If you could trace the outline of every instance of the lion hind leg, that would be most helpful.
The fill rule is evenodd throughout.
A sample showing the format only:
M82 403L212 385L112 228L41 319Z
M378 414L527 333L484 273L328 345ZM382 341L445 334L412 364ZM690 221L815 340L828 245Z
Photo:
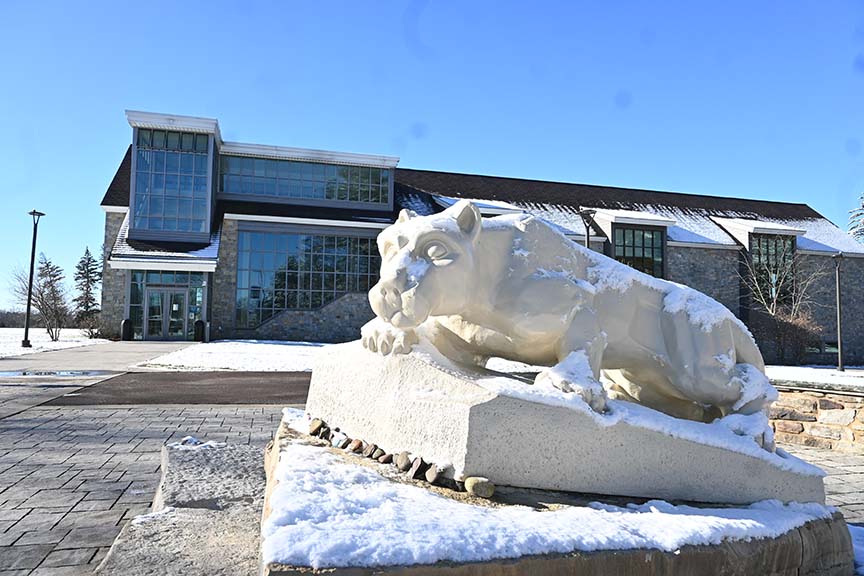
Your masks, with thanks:
M578 350L572 352L555 365L539 373L535 379L535 386L542 387L553 387L566 393L574 393L581 397L594 411L603 412L606 408L606 394L602 385L594 375L586 350Z

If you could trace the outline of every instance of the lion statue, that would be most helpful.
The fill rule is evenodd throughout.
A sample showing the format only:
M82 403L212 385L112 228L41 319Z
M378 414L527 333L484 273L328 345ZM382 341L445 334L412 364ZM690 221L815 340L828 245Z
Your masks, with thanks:
M541 220L525 213L483 219L475 205L463 200L439 214L422 217L403 209L397 221L377 237L382 261L379 281L368 293L376 317L362 328L362 344L369 350L383 354L405 354L423 337L441 353L457 363L483 366L491 356L548 367L538 374L534 383L577 394L595 411L604 412L608 397L641 404L676 417L706 422L732 414L748 415L766 410L777 394L765 376L762 355L746 327L724 306L703 294L685 286L651 277L575 243Z

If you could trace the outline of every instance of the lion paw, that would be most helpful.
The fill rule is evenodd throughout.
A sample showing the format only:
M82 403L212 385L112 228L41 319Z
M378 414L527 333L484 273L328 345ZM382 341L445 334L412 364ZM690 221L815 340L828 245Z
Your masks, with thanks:
M562 369L560 364L539 373L535 379L535 385L546 386L551 386L563 392L576 394L590 406L596 412L604 412L606 408L607 396L601 383L591 376L587 376L581 371L571 372Z
M394 354L406 354L410 352L413 345L419 342L416 333L412 330L401 330L376 317L361 328L361 340L364 347L373 352L377 352L383 355Z

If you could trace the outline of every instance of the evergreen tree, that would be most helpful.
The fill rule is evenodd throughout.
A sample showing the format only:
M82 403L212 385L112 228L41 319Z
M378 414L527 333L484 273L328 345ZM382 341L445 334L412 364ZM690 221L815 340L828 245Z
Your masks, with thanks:
M75 286L77 294L73 300L75 317L79 327L87 332L89 338L94 338L98 335L99 319L99 309L96 297L98 286L101 280L101 268L99 260L95 259L87 247L84 254L76 266L74 276Z
M850 224L849 228L851 235L860 241L864 242L864 194L862 194L859 200L861 205L851 211L850 212Z

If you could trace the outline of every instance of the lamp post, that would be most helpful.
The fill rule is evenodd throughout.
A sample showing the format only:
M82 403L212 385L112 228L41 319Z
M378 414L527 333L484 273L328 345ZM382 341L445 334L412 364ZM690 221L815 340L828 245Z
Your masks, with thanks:
M30 267L27 300L25 319L25 327L24 338L22 342L22 347L26 348L30 348L31 344L29 340L29 329L31 309L32 294L35 259L37 232L39 219L46 214L33 210L27 214L32 215L33 221L33 228Z
M597 211L593 209L588 209L580 208L578 213L582 220L585 227L585 247L590 249L590 243L591 225L593 221L593 218Z
M835 286L836 304L837 328L838 371L844 371L843 356L842 331L842 318L841 295L841 285L840 280L841 264L844 256L842 252L839 252L832 257L835 264Z

